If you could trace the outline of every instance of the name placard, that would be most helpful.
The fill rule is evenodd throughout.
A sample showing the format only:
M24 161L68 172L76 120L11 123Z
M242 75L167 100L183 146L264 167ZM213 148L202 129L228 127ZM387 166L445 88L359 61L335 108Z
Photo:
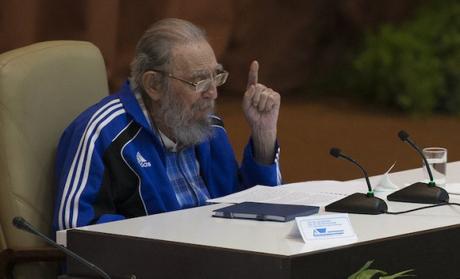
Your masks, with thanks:
M299 230L305 243L319 242L323 242L326 240L333 240L335 244L348 244L357 240L357 238L350 221L348 214L341 214L314 215L296 218L296 223Z

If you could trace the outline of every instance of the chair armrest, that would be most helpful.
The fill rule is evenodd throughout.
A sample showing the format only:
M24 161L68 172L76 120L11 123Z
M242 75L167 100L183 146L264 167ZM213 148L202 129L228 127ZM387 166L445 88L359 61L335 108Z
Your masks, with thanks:
M10 249L6 249L1 251L0 252L0 278L6 278L7 271L10 264L11 255L12 251Z
M65 254L57 249L49 247L51 248L25 249L14 250L12 249L6 249L0 252L0 278L6 277L8 273L10 273L13 268L15 264L21 263L40 262L57 262L66 260Z
M40 261L47 262L51 262L64 261L66 257L64 253L57 249L49 247L50 248L27 249L21 250L12 250L12 261L15 263L36 262Z

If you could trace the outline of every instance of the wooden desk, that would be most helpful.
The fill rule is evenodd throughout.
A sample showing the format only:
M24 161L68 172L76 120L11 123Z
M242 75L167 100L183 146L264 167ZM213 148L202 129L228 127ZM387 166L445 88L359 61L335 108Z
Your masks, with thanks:
M292 233L294 222L281 223L244 220L231 220L211 217L211 211L225 205L212 205L203 207L131 219L123 221L85 227L65 232L58 232L58 242L66 244L72 250L98 265L111 274L134 274L139 278L344 278L356 271L368 260L375 260L373 267L392 273L413 268L419 278L460 278L460 269L456 267L460 260L460 254L456 253L460 243L460 207L445 206L401 215L381 215L377 216L350 214L350 218L359 239L357 243L339 247L315 247L304 243L301 238ZM400 186L420 179L423 172L419 169L392 174L391 179ZM449 181L460 181L460 161L448 165ZM387 202L391 211L397 211L421 206L416 204ZM69 260L68 269L69 274L88 274L86 269ZM457 196L451 194L451 201L460 202ZM357 181L357 187L365 188L361 181Z

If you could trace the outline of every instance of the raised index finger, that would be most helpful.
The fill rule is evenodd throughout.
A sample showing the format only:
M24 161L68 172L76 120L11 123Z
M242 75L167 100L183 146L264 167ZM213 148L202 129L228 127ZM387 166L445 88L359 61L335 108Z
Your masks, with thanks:
M256 85L258 82L258 75L259 65L257 61L255 60L251 63L249 71L248 78L247 88L248 88L252 85Z

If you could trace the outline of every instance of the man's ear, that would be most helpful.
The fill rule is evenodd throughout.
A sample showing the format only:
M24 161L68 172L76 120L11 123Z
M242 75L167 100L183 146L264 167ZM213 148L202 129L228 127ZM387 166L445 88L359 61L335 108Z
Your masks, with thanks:
M146 72L142 75L142 84L145 91L149 96L152 100L157 101L161 99L161 92L160 92L156 81L156 77L157 73L150 71Z

